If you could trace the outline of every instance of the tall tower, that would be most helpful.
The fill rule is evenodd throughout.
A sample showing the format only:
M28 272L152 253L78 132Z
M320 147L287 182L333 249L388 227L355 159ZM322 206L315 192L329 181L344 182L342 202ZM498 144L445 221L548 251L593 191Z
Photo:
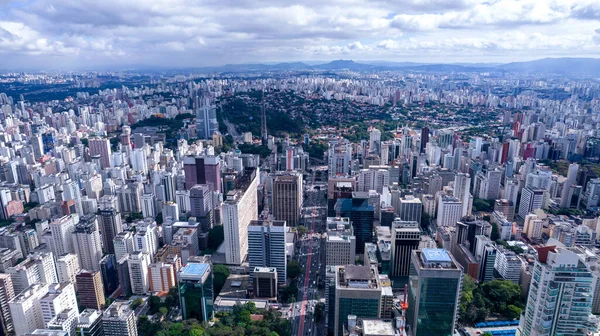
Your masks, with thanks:
M261 111L261 131L262 145L265 146L267 145L268 141L267 127L266 120L265 102L264 97L264 89L262 90Z

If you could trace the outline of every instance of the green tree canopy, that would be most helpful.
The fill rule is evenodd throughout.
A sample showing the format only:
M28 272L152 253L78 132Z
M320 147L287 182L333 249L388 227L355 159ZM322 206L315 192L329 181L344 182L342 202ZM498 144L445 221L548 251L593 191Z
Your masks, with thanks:
M298 262L294 261L289 261L287 265L287 276L292 279L294 279L298 277L302 272L302 268L300 264Z

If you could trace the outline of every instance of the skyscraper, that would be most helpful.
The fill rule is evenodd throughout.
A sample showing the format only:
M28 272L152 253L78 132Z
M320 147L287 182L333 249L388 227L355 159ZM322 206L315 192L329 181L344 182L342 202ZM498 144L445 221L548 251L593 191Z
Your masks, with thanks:
M113 241L115 257L117 261L121 259L124 256L134 251L134 244L133 233L130 231L122 231L117 234Z
M287 229L286 222L281 220L253 220L248 227L248 260L251 271L256 267L273 267L277 269L278 280L279 284L284 285L286 281L287 273L286 242L286 237Z
M33 284L21 292L12 299L9 302L10 313L13 321L14 331L15 335L23 335L31 333L36 329L45 327L41 307L39 303L40 299L48 293L49 284Z
M348 217L341 218L339 217L327 217L326 264L326 266L333 266L353 264L356 258L356 237L355 239L353 228Z
M81 270L77 254L72 253L70 254L66 254L57 258L56 262L57 272L58 279L60 283L67 282L75 283L76 279L76 274Z
M356 254L364 254L364 243L372 241L373 231L374 207L369 202L369 194L364 192L352 192L352 199L338 199L335 206L336 215L340 217L349 217L353 227L356 240Z
M39 301L43 321L46 326L56 315L66 310L73 308L77 309L77 302L74 283L56 283L48 286L48 291Z
M98 271L93 271L83 270L76 276L77 290L79 297L79 302L82 308L89 308L97 310L101 310L105 304L104 287L102 281L101 273Z
M100 156L100 163L102 169L109 168L111 167L111 148L110 141L105 138L89 138L88 141L90 156L96 156L96 155Z
M458 311L458 305L463 274L460 266L446 250L425 248L426 249L413 251L409 278L407 322L414 336L427 336L431 335L448 336L453 335Z
M191 211L190 215L193 217L196 217L196 220L201 223L201 227L204 232L206 232L212 228L214 224L214 219L212 198L212 194L208 185L194 185L189 191L189 195Z
M168 292L171 288L176 286L175 279L175 269L173 264L160 262L149 264L148 275L150 288L148 289L153 293Z
M79 216L75 214L64 216L54 220L49 224L49 228L52 237L51 246L52 251L56 256L60 256L64 254L75 252L73 242L72 233L74 232L76 224L79 222Z
M594 288L594 274L578 254L578 249L568 248L554 239L550 239L545 247L538 248L538 257L534 264L527 303L525 310L521 317L519 328L523 336L552 335L585 335L587 330L597 328L597 324L592 320L592 304Z
M218 124L216 114L216 105L211 102L209 98L196 97L196 112L197 134L198 139L212 139L213 134L218 131Z
M453 196L457 198L462 204L462 209L461 216L465 216L469 215L469 203L471 196L470 191L470 187L471 179L469 174L457 173L455 177L454 184Z
M391 258L391 266L390 275L396 277L396 276L405 277L409 275L410 264L411 264L412 251L418 249L420 241L421 231L419 227L419 223L415 221L407 221L395 220L392 225L391 231L392 235Z
M543 205L544 197L544 189L534 189L526 187L522 191L521 197L518 214L519 218L525 219L526 215L533 211L537 209L541 209Z
M91 214L81 217L80 221L76 226L72 236L74 248L74 252L77 254L81 269L99 271L99 262L102 257L102 251L97 219L96 214Z
M258 168L246 168L243 175L236 178L235 183L235 189L228 192L226 201L224 201L222 206L226 263L234 265L239 265L245 260L248 250L248 227L251 221L258 219L258 212L257 189L259 178L259 173Z
M183 159L185 175L185 188L188 190L198 184L204 184L209 186L212 191L222 192L221 186L220 159L221 158L213 156L201 156L197 157L187 156Z
M119 233L123 231L121 216L119 212L113 208L109 208L107 209L99 210L99 224L102 235L102 243L104 252L108 254L115 254L115 250L113 242L115 238Z
M421 218L423 206L421 200L411 195L407 195L399 200L399 206L398 217L403 221L413 221L419 223L421 222Z
M130 307L128 301L115 301L103 312L102 319L102 327L104 336L138 336L135 313Z
M131 290L133 294L142 295L148 293L149 289L148 268L151 262L150 256L147 252L137 251L130 254L127 262L129 270L129 275L131 286Z
M439 226L454 226L458 220L462 217L462 209L463 203L458 198L450 196L443 194L439 194L438 199L437 224Z
M210 264L202 263L190 263L179 272L177 277L178 281L178 287L180 304L182 311L183 319L195 318L199 321L210 321L213 317L213 307L214 295L212 271Z
M4 335L6 335L14 330L13 322L10 313L9 303L15 296L14 288L12 283L11 276L7 274L0 273L0 326L2 329Z
M573 163L569 165L567 177L566 182L565 180L561 194L560 208L569 208L571 205L571 200L573 195L573 191L572 187L576 184L577 175L579 167L579 164Z
M297 174L276 176L273 181L272 210L275 219L284 221L291 227L296 227L299 222L302 205L302 195L303 191L302 184L302 176Z

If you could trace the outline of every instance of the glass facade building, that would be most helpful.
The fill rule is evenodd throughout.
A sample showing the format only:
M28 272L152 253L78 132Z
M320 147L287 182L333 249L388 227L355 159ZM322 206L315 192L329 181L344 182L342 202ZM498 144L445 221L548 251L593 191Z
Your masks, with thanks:
M179 272L178 279L178 287L180 303L182 310L183 320L193 318L199 321L209 321L213 318L214 302L213 277L210 264L200 263L190 263Z

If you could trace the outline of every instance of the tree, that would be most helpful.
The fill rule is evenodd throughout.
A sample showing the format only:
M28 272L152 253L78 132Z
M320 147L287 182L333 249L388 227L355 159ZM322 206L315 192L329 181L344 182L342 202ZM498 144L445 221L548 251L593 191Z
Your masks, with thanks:
M308 229L304 225L300 225L297 227L298 233L298 235L301 237L305 235L307 233Z
M302 268L298 262L294 261L290 261L287 265L287 274L288 278L294 279L298 277L302 272Z
M500 234L498 228L498 227L494 222L492 225L492 229L491 233L490 238L492 241L496 241L496 240L500 239Z
M323 320L325 312L325 307L324 303L320 302L315 306L314 317L315 315L315 322L318 323Z
M131 309L134 310L136 309L144 303L142 302L144 302L142 298L137 298L133 300L130 306Z
M480 212L478 211L485 212L491 212L493 209L493 204L492 204L487 200L481 199L476 197L473 201L473 212Z
M170 309L174 307L179 305L179 293L177 287L171 287L169 291L165 300L164 306L168 309Z
M216 225L209 231L208 244L208 248L212 250L217 250L224 240L224 230L223 225Z
M221 290L224 285L226 280L230 274L230 271L228 267L224 265L222 265L218 264L214 266L213 273L214 275L213 280L213 284L215 292L215 297L219 294Z
M169 310L165 307L164 306L159 308L159 312L162 316L166 316L168 314Z
M152 295L148 298L148 304L149 308L148 312L151 316L152 315L158 312L162 305L161 300L158 296Z

